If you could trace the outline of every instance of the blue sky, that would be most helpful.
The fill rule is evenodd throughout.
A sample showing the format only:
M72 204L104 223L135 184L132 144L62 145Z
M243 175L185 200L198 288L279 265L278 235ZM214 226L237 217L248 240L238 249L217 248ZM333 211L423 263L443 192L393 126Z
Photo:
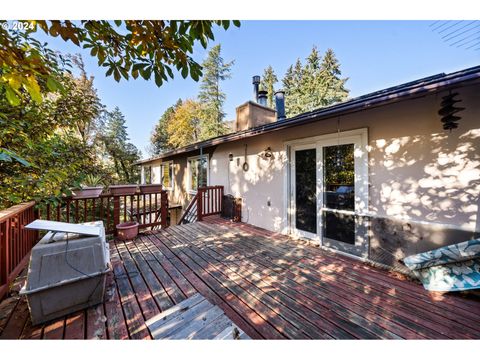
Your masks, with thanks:
M332 48L340 62L343 75L350 78L346 85L352 97L441 72L451 72L480 64L480 51L473 49L457 48L446 43L438 32L432 30L434 21L279 21L270 20L266 21L243 21L240 28L231 27L227 32L219 29L215 32L216 42L209 43L209 47L221 42L223 56L226 61L235 60L231 79L224 82L223 89L228 96L225 104L226 120L232 120L235 116L235 107L250 99L252 94L251 76L261 75L265 67L272 65L280 80L289 65L300 59L306 58L315 44L322 54L327 48ZM198 94L199 83L178 76L158 89L153 81L135 80L117 82L111 77L105 77L104 71L88 53L72 44L41 35L40 39L48 42L51 48L65 52L82 54L85 60L87 72L95 77L95 86L103 103L111 109L117 105L125 115L131 140L142 152L144 157L148 156L146 150L152 129L165 109L181 98L193 98ZM193 57L200 62L205 59L207 51L200 46L196 46Z

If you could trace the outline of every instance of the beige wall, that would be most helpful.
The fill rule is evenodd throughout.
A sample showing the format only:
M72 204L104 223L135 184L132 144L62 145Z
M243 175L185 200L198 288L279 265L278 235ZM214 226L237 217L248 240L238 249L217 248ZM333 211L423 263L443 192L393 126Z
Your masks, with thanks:
M471 231L480 231L480 150L480 89L477 85L459 90L462 107L467 109L460 113L459 128L450 132L443 130L438 114L441 99L447 92L363 111L340 117L340 127L341 131L368 127L369 179L369 213L379 216L405 219L450 226ZM243 198L243 221L274 231L283 231L286 226L284 219L284 173L287 163L284 141L338 132L336 118L217 146L210 163L210 184L226 186L224 191ZM275 153L272 160L263 159L260 155L267 146ZM249 171L242 171L246 143ZM234 156L234 162L227 161L230 151ZM271 206L266 205L270 199Z
M438 114L441 98L446 92L366 110L339 117L341 131L368 128L368 145L366 149L369 155L369 213L375 216L446 226L455 229L459 228L469 231L480 231L480 106L480 86L476 85L457 90L460 94L461 106L467 108L460 113L459 128L450 132L444 131ZM284 172L287 167L287 156L284 143L287 141L337 132L337 116L335 118L220 145L215 149L210 149L210 185L225 185L225 192L243 198L242 220L273 231L284 231L287 225L284 219ZM174 161L174 188L170 195L170 202L182 204L185 208L191 196L185 191L187 184L187 156L199 155L195 152L164 159ZM274 156L269 160L261 156L266 147L271 147ZM246 143L249 171L242 171ZM159 174L159 161L152 163L154 174ZM234 161L228 161L229 152L234 155Z

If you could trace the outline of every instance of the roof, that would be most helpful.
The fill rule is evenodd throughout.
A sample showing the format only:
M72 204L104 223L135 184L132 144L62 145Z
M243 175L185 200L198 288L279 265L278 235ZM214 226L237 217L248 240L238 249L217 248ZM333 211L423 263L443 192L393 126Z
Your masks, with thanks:
M241 131L213 138L163 153L157 156L136 162L136 164L141 164L192 151L242 139L292 127L306 124L335 116L342 115L412 98L446 89L464 82L480 79L480 65L447 74L443 73L423 78L392 87L377 91L348 100L347 101L300 114L294 117Z

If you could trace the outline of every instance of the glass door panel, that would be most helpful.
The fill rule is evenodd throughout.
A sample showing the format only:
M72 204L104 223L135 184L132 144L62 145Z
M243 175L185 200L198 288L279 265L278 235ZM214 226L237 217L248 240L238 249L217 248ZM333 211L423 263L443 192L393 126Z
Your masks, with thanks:
M327 146L323 147L323 204L322 215L323 237L340 242L355 245L355 175L354 144L343 144L341 145Z
M311 149L301 150L295 151L295 222L296 229L317 235L317 218L316 171L316 148Z

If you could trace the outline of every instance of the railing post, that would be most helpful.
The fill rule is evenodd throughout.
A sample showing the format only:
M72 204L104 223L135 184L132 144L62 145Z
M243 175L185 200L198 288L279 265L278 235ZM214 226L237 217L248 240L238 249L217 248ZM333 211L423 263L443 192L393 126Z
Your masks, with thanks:
M197 221L202 221L203 219L203 190L202 188L198 188L197 193Z
M8 248L10 231L9 226L9 218L4 223L4 230L1 229L2 225L0 223L0 242L1 240L0 249L0 287L7 284L8 282L9 267L8 260L8 252L9 252ZM3 294L0 294L0 299L2 298Z
M167 227L168 226L167 222L168 212L168 194L166 190L162 190L161 193L161 199L160 203L161 207L161 220L160 218L161 224L161 228L163 229Z
M223 211L223 205L224 207L223 200L224 192L224 188L225 187L221 186L220 191L220 197L219 201L220 207L219 211L221 215Z
M114 235L117 236L117 232L116 225L118 225L120 222L120 196L113 196L113 219Z

